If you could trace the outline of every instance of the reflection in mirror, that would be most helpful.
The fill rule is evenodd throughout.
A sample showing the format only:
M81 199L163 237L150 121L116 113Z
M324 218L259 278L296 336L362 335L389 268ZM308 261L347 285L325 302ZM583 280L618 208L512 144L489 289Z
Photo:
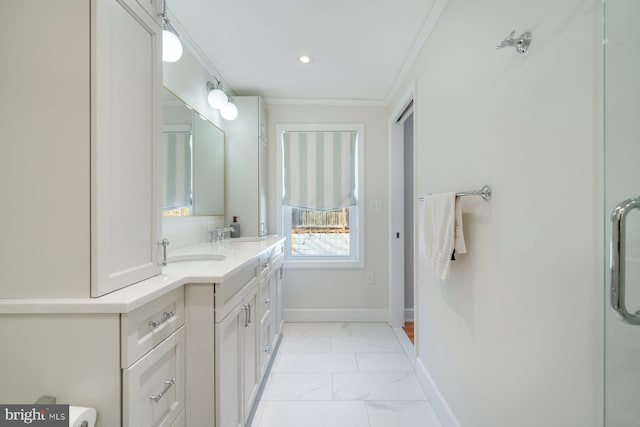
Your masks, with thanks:
M161 148L163 171L163 216L216 215L224 215L224 145L225 137L223 131L194 111L165 88L163 105L164 121L162 144Z

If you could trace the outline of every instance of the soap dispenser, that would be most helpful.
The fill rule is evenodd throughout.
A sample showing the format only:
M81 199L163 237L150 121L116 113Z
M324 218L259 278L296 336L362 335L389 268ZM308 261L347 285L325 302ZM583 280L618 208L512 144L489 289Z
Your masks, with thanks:
M233 229L230 233L230 237L232 238L236 238L240 237L240 225L237 221L238 216L233 216L233 222L229 226Z

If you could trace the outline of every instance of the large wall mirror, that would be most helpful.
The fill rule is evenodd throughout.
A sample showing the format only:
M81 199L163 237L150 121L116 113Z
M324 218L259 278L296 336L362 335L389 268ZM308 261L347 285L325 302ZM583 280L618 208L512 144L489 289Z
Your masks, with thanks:
M163 216L167 217L201 215L224 215L224 157L225 135L223 131L202 116L165 88L163 98L163 110L164 118L162 143L161 147L163 171Z

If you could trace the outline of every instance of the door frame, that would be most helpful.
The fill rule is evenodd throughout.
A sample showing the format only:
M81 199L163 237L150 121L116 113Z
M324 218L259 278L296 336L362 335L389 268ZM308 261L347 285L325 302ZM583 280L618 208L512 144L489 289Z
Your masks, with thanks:
M399 328L404 325L405 311L405 291L404 213L404 121L397 120L413 100L414 128L414 142L416 138L416 123L415 80L392 110L389 120L389 234L390 241L389 246L389 324L394 328ZM417 325L418 310L414 303L414 321ZM413 155L414 163L414 189L415 187L415 156ZM396 238L397 231L401 233L402 238ZM412 151L415 154L415 143ZM415 267L413 273L415 282Z

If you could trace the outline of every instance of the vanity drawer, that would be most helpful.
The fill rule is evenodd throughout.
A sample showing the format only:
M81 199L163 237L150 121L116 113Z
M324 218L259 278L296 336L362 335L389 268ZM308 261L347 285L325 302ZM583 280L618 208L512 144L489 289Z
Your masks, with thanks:
M184 324L184 288L181 287L129 313L121 314L121 367L125 368L130 366L146 353L155 347Z
M280 244L281 245L276 246L273 250L272 256L275 264L277 258L283 257L284 255L284 245Z
M260 274L264 274L268 271L271 266L272 256L273 251L271 250L260 255Z
M170 427L185 406L185 328L182 327L130 367L123 370L123 427Z

